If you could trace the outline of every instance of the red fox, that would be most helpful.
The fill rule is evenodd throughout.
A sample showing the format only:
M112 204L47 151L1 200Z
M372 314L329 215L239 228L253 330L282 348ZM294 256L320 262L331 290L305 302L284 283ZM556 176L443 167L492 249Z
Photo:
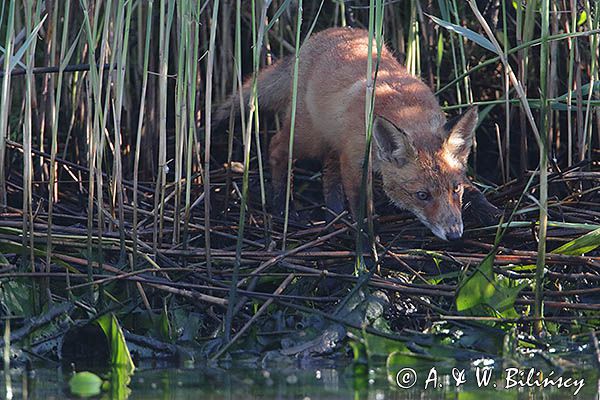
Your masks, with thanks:
M376 78L373 131L373 170L381 176L385 193L396 206L410 211L438 237L444 240L457 240L463 235L462 200L465 189L473 193L475 200L491 211L495 209L466 178L465 171L478 118L477 109L471 108L457 118L448 122L433 93L422 81L408 73L387 48L383 48ZM344 210L344 193L352 215L358 216L366 137L365 132L365 100L368 47L368 31L352 28L331 28L312 35L301 47L299 57L297 105L293 151L293 159L317 159L323 164L323 186L326 205L337 214ZM288 57L262 70L258 77L258 96L259 110L286 113L281 129L271 140L269 152L275 207L280 210L285 198L290 128L293 58ZM216 111L215 121L228 119L232 108L239 113L239 98L231 98ZM243 89L244 101L249 102L251 82L246 82ZM373 60L376 61L376 51L373 45Z

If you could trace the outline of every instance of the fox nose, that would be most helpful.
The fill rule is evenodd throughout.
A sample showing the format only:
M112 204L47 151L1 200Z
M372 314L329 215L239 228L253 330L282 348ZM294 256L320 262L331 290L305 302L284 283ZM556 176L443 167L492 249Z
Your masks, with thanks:
M454 241L458 240L462 237L462 233L460 230L456 229L449 231L446 234L446 239L450 241Z

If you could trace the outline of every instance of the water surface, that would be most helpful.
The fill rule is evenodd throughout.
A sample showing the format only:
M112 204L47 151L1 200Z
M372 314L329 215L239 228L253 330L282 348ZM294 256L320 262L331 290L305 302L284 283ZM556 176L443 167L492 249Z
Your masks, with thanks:
M367 372L356 374L351 366L338 366L327 364L307 367L291 363L283 366L264 368L256 366L210 367L180 368L176 367L156 368L145 366L137 369L127 385L119 389L109 390L94 398L149 399L354 399L473 399L485 396L495 399L529 399L533 398L554 399L573 398L575 387L567 388L549 387L543 389L533 388L505 389L506 378L496 371L486 387L478 388L472 367L465 367L465 382L457 390L452 371L440 371L436 381L437 388L423 388L430 370L416 370L417 382L409 389L402 389L388 380L385 365ZM78 398L70 393L68 383L71 372L63 368L35 368L29 371L12 369L9 376L4 375L1 397L17 399L53 399ZM564 377L583 378L586 383L575 398L586 399L600 399L598 392L600 382L597 370L588 370L574 375L565 372ZM548 375L552 370L546 367L541 369ZM96 371L100 375L107 377L106 372Z

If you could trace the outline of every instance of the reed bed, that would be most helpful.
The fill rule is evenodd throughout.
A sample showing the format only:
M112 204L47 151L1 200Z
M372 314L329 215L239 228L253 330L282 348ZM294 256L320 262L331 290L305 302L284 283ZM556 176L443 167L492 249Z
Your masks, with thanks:
M348 341L365 344L373 337L426 346L423 333L453 348L457 358L493 357L518 358L514 350L529 346L545 351L569 336L569 343L595 347L600 322L600 169L600 114L598 110L598 22L596 1L373 1L182 1L84 0L74 2L8 0L0 6L0 291L6 343L30 348L17 362L34 355L47 360L60 356L46 341L62 341L107 314L117 317L128 345L137 357L220 358L249 351L254 357L348 354ZM346 212L326 224L319 172L311 164L297 166L293 179L289 160L286 214L271 216L266 146L280 119L260 114L256 80L259 70L284 55L295 54L311 32L342 25L368 28L374 49L386 43L406 66L433 88L450 115L471 104L479 104L480 122L470 173L491 202L503 211L503 218L491 224L467 203L464 212L467 227L463 241L450 243L437 240L414 217L390 206L366 166L363 180L364 204L375 203L364 224L355 224ZM243 78L254 83L249 103L240 102L244 118L232 118L224 131L212 128L211 111L231 93L239 94ZM371 142L372 93L366 93L365 134ZM292 187L301 222L288 218ZM356 232L369 231L372 249L363 249ZM455 339L458 332L479 338L471 341ZM337 333L330 347L325 345L329 333ZM585 356L600 358L600 348Z

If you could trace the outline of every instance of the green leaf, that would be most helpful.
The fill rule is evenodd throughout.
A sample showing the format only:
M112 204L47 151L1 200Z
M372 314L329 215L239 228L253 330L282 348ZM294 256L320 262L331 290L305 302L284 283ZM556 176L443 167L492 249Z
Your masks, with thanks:
M102 390L103 380L98 376L91 372L85 371L74 374L69 381L69 386L72 393L78 396L83 397L91 397L100 394Z
M121 366L128 372L133 372L135 368L121 328L114 314L106 314L99 318L97 322L105 333L109 342L111 358L111 366Z
M74 51L76 49L79 42L79 38L84 28L84 27L83 23L80 29L71 46L67 52L64 59L62 60L60 64L60 68L63 69L68 65Z
M526 281L515 286L511 286L512 282L509 278L505 278L496 281L496 290L494 294L487 303L491 307L504 318L518 318L519 316L514 307L515 300L522 289L530 285Z
M362 341L355 340L350 341L350 345L353 351L353 363L357 364L366 365L368 364L368 358L365 345Z
M353 376L354 386L356 390L366 390L369 386L369 366L364 343L357 340L350 341L350 345L353 351L354 356L353 357L352 370Z
M580 89L579 88L582 97L588 97L590 90L590 83L589 83L582 85ZM568 95L569 93L568 92L560 96L555 99L557 101L565 101L568 99ZM599 89L600 89L600 82L594 82L592 91L595 92Z
M405 343L399 341L368 333L364 330L363 334L366 350L369 360L371 360L378 357L385 358L393 352L407 352L409 351Z
M161 337L166 341L171 342L173 338L172 337L172 330L170 325L169 316L166 304L164 304L159 321L159 329Z
M287 8L291 0L285 0L284 2L279 8L271 19L265 30L265 34L272 28L279 18Z
M453 279L458 277L460 272L456 271L452 271L447 273L435 275L427 279L427 283L431 285L435 285L439 284L445 280L446 279Z
M498 52L494 46L487 38L482 35L475 32L467 28L445 21L434 16L426 14L435 23L450 31L454 32L474 42L484 48L498 55Z
M6 54L6 51L4 47L0 46L0 54L1 52L3 56L4 55ZM24 69L26 69L25 63L24 65L21 61L18 61L17 64Z
M12 71L16 65L20 61L23 56L25 52L29 47L34 39L37 39L37 34L39 30L42 26L46 19L48 15L46 14L39 23L35 26L30 35L18 51L14 55L10 60L9 71Z
M494 281L493 264L495 257L494 252L487 255L480 265L471 276L468 277L460 287L456 299L457 311L463 311L484 303L494 295L495 291Z
M441 65L443 59L444 47L443 36L439 33L438 39L437 50L436 65L439 66Z
M17 242L0 240L0 251L7 253L19 253L25 251L29 251L29 247ZM74 273L80 273L77 269L72 267L67 263L59 259L52 257L52 262L57 264L65 268ZM33 252L35 256L42 257L46 257L46 250L44 249L34 247ZM4 229L0 228L0 232L6 232L13 233L16 231L12 229ZM18 234L20 234L20 230L17 230Z
M430 363L443 360L439 358L426 355L416 354L409 351L395 351L388 355L387 362L388 369L394 370L400 368L408 367L412 367L421 369L425 369L430 367Z
M128 371L125 367L119 366L113 366L110 372L110 383L106 382L108 387L104 389L108 392L110 399L125 400L129 398L131 393L131 389L128 386L131 380L131 375L132 371Z
M31 289L31 284L25 279L18 278L16 279L3 281L0 285L0 303L11 315L15 316L28 318L34 316L34 305L32 304L30 295Z
M580 26L584 24L586 22L587 18L587 14L585 10L583 10L579 16L577 23L578 26Z
M473 324L469 326L460 327L460 336L457 342L457 347L460 347L474 350L485 353L491 356L502 354L503 342L505 335L505 331L502 329L494 327L487 323L483 324L474 321Z
M600 228L581 236L551 251L552 254L573 255L580 256L593 250L600 246Z
M392 373L395 381L395 374L403 368L411 368L415 370L429 370L432 365L436 365L437 370L448 369L455 365L455 360L448 357L438 357L426 354L418 354L407 351L396 351L388 355L386 362L386 367L388 374L388 380Z
M516 266L512 266L511 265L510 270L517 272L535 272L536 268L536 265L534 264L530 264L526 265Z
M177 341L186 342L193 342L201 328L202 324L202 320L199 314L186 309L178 308L173 308L171 312L171 319L173 336Z
M529 4L527 2L532 1L536 4L533 5L536 6L535 11L540 12L541 10L541 5L538 1L538 0L521 0L517 1L513 0L512 5L515 10L517 10L520 8L524 10Z

